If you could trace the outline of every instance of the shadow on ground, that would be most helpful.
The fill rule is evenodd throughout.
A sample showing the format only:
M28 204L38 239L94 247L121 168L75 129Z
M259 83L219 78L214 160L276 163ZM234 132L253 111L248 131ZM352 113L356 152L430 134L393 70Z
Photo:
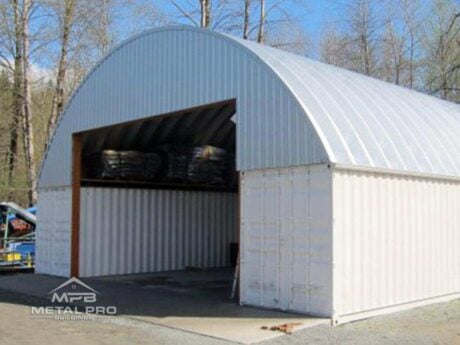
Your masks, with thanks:
M232 282L232 269L214 269L212 270L193 270L132 275L102 277L82 279L82 281L99 293L96 305L105 306L115 306L119 316L214 337L244 343L251 343L276 337L283 333L261 329L265 326L269 327L287 323L295 324L294 330L329 322L328 320L301 315L240 306L233 300L229 299ZM52 305L50 292L65 282L66 278L61 278L42 275L19 275L0 276L0 285L1 289L39 298L41 303ZM73 303L79 307L85 307L84 303Z

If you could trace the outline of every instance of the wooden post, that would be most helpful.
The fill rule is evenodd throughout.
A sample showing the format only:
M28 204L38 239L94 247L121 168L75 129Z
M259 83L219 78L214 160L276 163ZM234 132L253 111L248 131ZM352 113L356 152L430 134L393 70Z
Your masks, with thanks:
M71 277L79 277L79 260L80 238L79 234L80 230L80 199L81 177L82 151L82 144L81 135L75 133L72 137L72 190L71 235Z
M241 227L242 215L241 217L242 211L241 209L242 205L241 201L242 199L242 195L241 193L242 189L241 184L243 179L242 176L245 172L238 172L238 194L237 215L238 223L237 227L238 235L237 233L238 243L238 259L237 265L238 283L237 287L238 291L238 304L242 305L241 304L241 262L242 252L241 237L242 225Z

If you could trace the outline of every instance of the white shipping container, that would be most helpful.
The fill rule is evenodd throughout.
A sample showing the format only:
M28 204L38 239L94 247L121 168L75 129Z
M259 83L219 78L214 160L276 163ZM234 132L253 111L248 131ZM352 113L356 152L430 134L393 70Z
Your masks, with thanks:
M334 299L335 318L342 322L401 309L432 301L460 297L460 233L459 229L460 215L460 181L442 179L425 176L414 176L376 172L338 169L334 171L333 177L334 257Z
M154 272L186 269L187 266L205 268L230 266L229 243L237 241L237 193L191 191L138 189L108 188L82 187L80 226L80 277Z
M80 239L80 277L164 271L183 269L187 266L206 268L229 266L229 243L237 241L237 193L165 190L156 190L84 187L81 192ZM40 225L37 234L37 272L59 276L69 276L70 268L71 188L51 188L41 190L38 204Z
M70 242L71 233L70 229L71 225L71 187L57 187L53 188L40 189L37 207L38 227L36 233L36 268L34 272L59 276L70 276Z
M242 174L241 185L241 304L294 311L317 315L331 315L332 278L331 171L327 165L312 166L251 171Z

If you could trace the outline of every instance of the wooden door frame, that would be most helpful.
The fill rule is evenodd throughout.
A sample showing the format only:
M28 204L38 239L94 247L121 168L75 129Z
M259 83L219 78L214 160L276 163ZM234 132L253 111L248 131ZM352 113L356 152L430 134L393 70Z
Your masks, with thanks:
M71 248L70 273L71 277L78 277L79 275L80 238L80 210L81 188L82 164L82 135L77 133L72 135L72 187L71 191L72 195L71 202Z

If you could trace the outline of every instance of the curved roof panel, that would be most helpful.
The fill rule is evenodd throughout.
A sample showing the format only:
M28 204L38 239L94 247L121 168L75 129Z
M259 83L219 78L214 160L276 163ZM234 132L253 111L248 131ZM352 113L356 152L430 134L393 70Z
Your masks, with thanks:
M302 105L306 114L315 127L329 152L331 161L342 164L402 170L443 175L459 176L460 172L460 113L460 106L405 88L289 53L245 41L238 40L258 55L280 76Z
M347 165L392 169L452 176L460 176L460 138L460 106L365 76L252 42L206 30L183 26L155 29L136 36L120 45L105 57L90 73L70 100L51 142L42 167L40 182L41 187L70 184L71 134L228 100L236 99L237 113L237 167L242 170L331 162Z

